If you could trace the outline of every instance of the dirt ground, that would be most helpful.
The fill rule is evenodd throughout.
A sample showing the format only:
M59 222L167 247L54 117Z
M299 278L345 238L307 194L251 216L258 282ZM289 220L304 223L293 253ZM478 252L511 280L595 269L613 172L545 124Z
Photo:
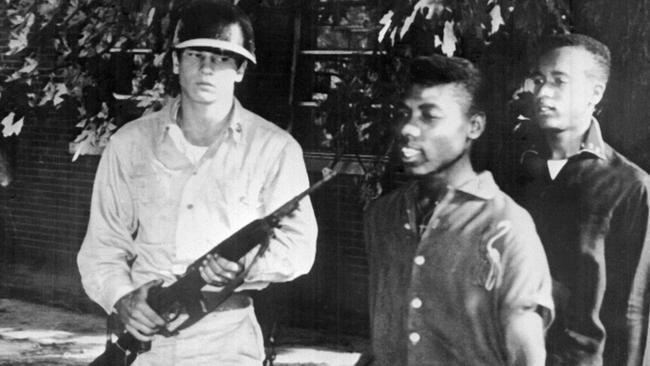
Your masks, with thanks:
M8 299L0 299L0 365L11 365L15 366L30 365L72 365L86 365L103 350L105 338L102 334L105 327L105 320L97 316L72 312L47 306Z
M0 299L0 366L71 366L86 365L103 352L105 345L105 319L101 317L13 299ZM359 358L359 353L338 349L330 346L326 347L298 345L311 336L293 331L290 335L293 339L292 344L286 344L277 347L277 355L275 366L351 366Z

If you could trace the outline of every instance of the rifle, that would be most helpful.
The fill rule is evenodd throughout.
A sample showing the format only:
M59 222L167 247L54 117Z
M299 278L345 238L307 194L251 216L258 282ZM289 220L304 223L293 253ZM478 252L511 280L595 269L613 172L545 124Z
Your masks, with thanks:
M258 256L262 254L268 246L274 228L279 227L280 221L297 209L301 200L322 186L335 176L337 172L331 171L319 181L287 202L270 214L262 218L254 220L217 245L190 265L185 272L177 281L166 287L159 286L151 288L147 295L147 303L154 311L169 321L174 321L182 311L190 316L181 324L171 331L165 328L160 333L166 336L172 336L198 321L226 300L243 283L246 271L241 274L224 286L215 298L211 300L209 305L205 304L200 290L207 284L200 275L199 269L206 258L209 254L220 256L230 261L237 261L259 244ZM113 344L108 340L105 352L92 361L88 366L127 366L133 363L138 354L148 351L150 346L150 342L141 342L128 332L123 332Z

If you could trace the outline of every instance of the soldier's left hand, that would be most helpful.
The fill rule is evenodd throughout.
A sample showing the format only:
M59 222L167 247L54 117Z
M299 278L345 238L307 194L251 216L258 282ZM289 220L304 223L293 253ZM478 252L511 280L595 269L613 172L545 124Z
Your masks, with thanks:
M233 262L219 256L209 254L199 269L201 276L206 283L215 286L222 287L235 278L243 269L243 265L237 262Z

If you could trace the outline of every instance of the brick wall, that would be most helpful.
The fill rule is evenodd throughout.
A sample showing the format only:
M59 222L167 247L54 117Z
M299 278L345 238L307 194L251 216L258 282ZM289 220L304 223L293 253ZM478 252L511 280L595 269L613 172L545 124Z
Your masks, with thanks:
M15 181L7 190L0 189L0 274L0 296L18 297L92 311L100 310L88 300L81 287L75 257L86 230L93 179L99 156L83 156L73 163L67 145L78 133L74 121L51 115L47 116L29 116L20 138L12 139L10 152L15 168ZM355 184L357 177L349 175L340 177L330 186L315 194L313 200L320 227L317 260L311 273L291 283L275 285L257 296L259 315L267 330L276 318L279 327L290 326L318 330L335 335L344 334L363 335L367 334L367 271L361 228L362 207L356 200ZM259 66L251 72L238 92L244 105L281 125L285 125L289 115L287 100L289 83L291 34L293 22L289 9L275 9L256 19ZM16 60L0 55L0 65L15 64ZM6 36L0 33L0 44L6 44ZM319 179L313 172L310 178Z
M26 124L13 152L15 180L9 188L2 192L2 214L5 237L2 247L4 264L2 271L4 291L11 289L10 294L21 294L47 302L68 302L72 305L79 305L76 300L85 297L80 287L75 260L75 254L84 235L87 222L92 181L98 160L98 156L85 156L72 164L67 143L73 138L76 131L69 129L75 123L52 117L37 121L32 118Z

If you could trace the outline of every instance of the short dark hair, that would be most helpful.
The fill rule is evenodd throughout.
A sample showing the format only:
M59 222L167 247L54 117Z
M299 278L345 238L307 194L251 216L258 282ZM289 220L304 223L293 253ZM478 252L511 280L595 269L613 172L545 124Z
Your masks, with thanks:
M196 0L190 2L180 10L180 21L177 36L179 42L196 38L204 38L229 39L229 35L230 27L234 24L238 25L243 35L243 47L253 54L255 50L254 31L249 17L239 8L228 1L220 0Z
M594 75L606 84L609 80L611 65L611 54L609 48L601 42L589 36L582 34L572 33L574 34L555 34L542 39L539 50L539 56L542 56L549 52L562 47L579 47L591 54L597 66L596 75Z
M409 87L416 84L429 87L446 84L457 84L462 87L466 91L470 98L467 112L471 115L482 110L481 95L481 74L477 67L468 60L456 57L447 57L435 54L430 56L421 56L413 59L410 66Z

